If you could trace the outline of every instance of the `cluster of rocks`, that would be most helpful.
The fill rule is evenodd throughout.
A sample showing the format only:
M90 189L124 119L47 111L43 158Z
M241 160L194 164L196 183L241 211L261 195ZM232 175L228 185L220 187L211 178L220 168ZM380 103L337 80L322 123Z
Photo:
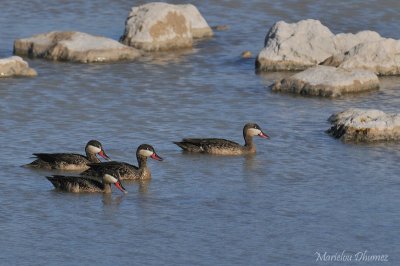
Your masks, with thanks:
M356 34L348 33L334 34L318 20L307 19L295 23L277 22L269 31L265 39L265 46L258 55L256 61L256 68L261 71L296 71L307 70L302 74L297 74L291 77L276 82L272 86L273 91L284 91L301 94L332 97L339 96L345 93L366 91L379 88L376 83L377 75L400 75L400 41L381 37L378 33L371 31L361 31ZM359 70L365 70L361 76ZM323 66L332 66L328 68Z
M282 21L276 23L269 31L265 40L265 46L258 55L256 65L258 69L278 71L287 70L303 70L319 64L327 65L349 69L364 69L372 71L379 75L395 75L400 74L400 41L388 38L381 37L378 33L371 31L361 31L356 34L348 33L334 34L318 20L309 19L290 24Z
M400 41L381 37L378 33L371 31L362 31L355 34L348 33L334 34L318 20L307 19L296 23L277 22L269 31L265 39L265 46L258 55L256 61L256 68L260 71L303 71L289 77L276 81L271 87L273 91L280 91L312 96L335 97L345 94L379 89L378 75L400 75ZM178 5L163 3L148 3L131 9L125 23L125 30L119 41L99 36L95 36L80 32L51 32L39 34L28 38L18 39L14 41L14 54L37 58L84 63L132 60L146 53L150 52L191 47L194 39L213 36L213 31L195 6L190 4ZM389 115L377 110L351 109L330 116L329 120L333 125L327 132L333 136L348 141L367 141L396 140L400 139L400 114ZM37 76L36 71L29 67L28 63L18 56L0 59L0 77L21 76ZM242 52L242 58L252 58L251 51Z
M318 20L307 19L295 23L277 22L269 31L265 39L265 46L258 55L256 61L256 70L261 71L302 71L293 75L274 82L271 86L272 91L279 91L312 96L337 97L346 94L379 89L379 82L378 75L400 75L400 40L396 40L382 37L377 33L372 31L362 31L355 34L348 33L334 34ZM387 114L378 110L353 108L332 115L328 120L333 124L327 132L331 135L344 141L361 142L387 141L400 140L400 114Z
M141 5L143 6L133 7L125 23L125 31L119 42L112 39L80 32L51 32L38 34L28 38L18 39L14 41L14 54L36 58L43 58L52 60L78 62L80 63L109 62L124 60L133 60L146 52L185 48L192 47L193 39L213 36L213 31L195 6L190 4L176 5L158 2ZM0 60L0 77L7 77L15 75L28 76L36 75L33 69L25 70L21 68L28 64L19 57Z

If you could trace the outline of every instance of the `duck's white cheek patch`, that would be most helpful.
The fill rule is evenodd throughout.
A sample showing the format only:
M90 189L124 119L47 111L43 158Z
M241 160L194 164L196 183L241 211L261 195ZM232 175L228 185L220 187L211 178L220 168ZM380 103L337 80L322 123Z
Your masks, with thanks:
M255 136L261 133L261 130L253 128L251 128L248 130L251 136Z
M100 148L90 145L88 145L87 150L91 153L96 154L100 152L101 150Z
M140 150L139 154L140 152L140 155L147 157L149 157L154 153L152 151L146 150Z
M107 183L113 184L117 182L118 181L114 176L107 174L105 174L104 177L104 181Z

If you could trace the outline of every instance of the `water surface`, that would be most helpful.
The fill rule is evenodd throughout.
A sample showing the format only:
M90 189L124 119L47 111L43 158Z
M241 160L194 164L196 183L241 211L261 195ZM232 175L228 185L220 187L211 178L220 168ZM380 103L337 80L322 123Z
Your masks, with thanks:
M5 265L248 265L317 265L315 252L334 254L344 250L351 254L366 250L372 254L389 254L389 262L385 265L396 265L400 258L399 171L400 145L395 143L363 145L345 144L323 133L329 126L327 119L332 113L351 107L377 108L389 112L399 112L400 78L381 78L382 90L336 99L309 98L271 92L268 86L282 73L255 75L254 59L244 60L240 58L241 51L250 50L255 56L263 46L266 31L278 20L292 22L308 18L319 19L335 33L371 29L386 37L400 39L399 15L400 5L397 1L255 1L194 1L210 25L228 25L230 30L217 32L213 38L196 43L192 50L143 58L137 61L111 64L88 64L58 63L39 59L27 61L40 73L36 78L1 79L0 84L0 135L1 139L0 172L0 264ZM97 194L76 195L57 192L45 178L48 173L19 167L31 161L32 152L82 152L88 139L99 139L112 159L135 163L135 149L142 143L151 143L166 161L149 163L154 178L148 183L126 183L129 194L121 195L116 189L110 197ZM0 57L10 57L14 39L52 30L76 30L117 39L123 34L124 21L131 7L146 1L42 1L3 1L0 13ZM249 121L255 121L271 136L271 140L255 139L258 155L247 157L226 157L183 154L172 142L189 136L220 137L242 142L242 126Z

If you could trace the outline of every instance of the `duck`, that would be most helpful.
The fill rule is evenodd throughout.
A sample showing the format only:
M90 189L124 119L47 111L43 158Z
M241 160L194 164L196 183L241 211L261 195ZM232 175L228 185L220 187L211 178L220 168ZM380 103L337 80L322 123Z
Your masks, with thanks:
M86 176L96 176L98 177L107 174L115 175L119 174L121 177L121 179L140 180L151 179L151 174L150 170L147 166L147 159L151 158L158 161L164 160L157 154L155 150L151 145L147 144L141 144L136 151L136 155L138 163L138 166L135 166L128 163L115 161L99 163L89 163L88 166L91 167L80 174Z
M101 161L96 157L96 153L106 160L111 160L105 152L100 142L96 140L90 140L86 145L85 150L86 156L80 154L70 153L32 153L38 159L26 165L28 167L44 169L51 170L60 170L81 171L85 170L89 168L88 163L98 163Z
M177 142L172 142L181 148L184 151L195 153L200 153L218 155L239 155L252 154L256 153L256 147L253 141L253 136L258 136L265 139L269 139L269 136L263 132L259 125L255 123L246 123L243 129L243 136L245 141L244 145L229 140L217 138L185 138L181 141Z
M108 174L104 174L101 181L94 178L82 176L71 176L59 175L45 176L53 185L56 189L62 191L75 193L90 192L96 192L111 193L111 184L114 184L118 189L124 193L128 193L122 184L119 176L113 176Z

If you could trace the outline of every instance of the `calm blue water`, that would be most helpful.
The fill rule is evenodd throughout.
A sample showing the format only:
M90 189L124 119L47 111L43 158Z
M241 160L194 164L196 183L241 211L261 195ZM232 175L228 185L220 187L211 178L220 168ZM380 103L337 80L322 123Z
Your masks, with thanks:
M198 42L192 51L147 57L134 62L86 65L54 62L37 59L27 61L40 73L37 78L0 79L0 265L344 265L381 265L376 262L317 262L316 252L355 254L359 252L389 256L385 265L398 265L400 260L399 234L400 230L400 181L399 172L400 144L350 145L336 140L323 133L329 126L327 119L331 114L349 107L377 108L389 112L399 112L400 77L381 78L381 91L335 99L309 98L273 93L268 88L275 78L286 75L281 73L255 75L254 59L244 60L240 58L241 51L250 50L255 57L262 47L267 30L278 20L292 22L308 18L319 19L335 33L371 29L386 37L400 39L400 3L396 1L285 1L196 1L196 5L211 25L228 25L230 30L217 32L212 39ZM136 164L135 149L142 143L151 143L166 161L149 163L154 177L149 183L125 183L130 194L124 195L115 190L111 196L96 194L77 195L57 192L45 178L46 172L20 168L24 164L29 163L33 152L82 152L88 139L99 139L111 158ZM146 1L38 1L0 1L0 57L11 56L14 39L52 30L76 30L118 39L124 30L124 21L131 7ZM271 136L271 140L256 139L258 154L250 157L219 157L182 154L172 141L191 136L220 137L242 142L242 126L249 121L255 121Z

